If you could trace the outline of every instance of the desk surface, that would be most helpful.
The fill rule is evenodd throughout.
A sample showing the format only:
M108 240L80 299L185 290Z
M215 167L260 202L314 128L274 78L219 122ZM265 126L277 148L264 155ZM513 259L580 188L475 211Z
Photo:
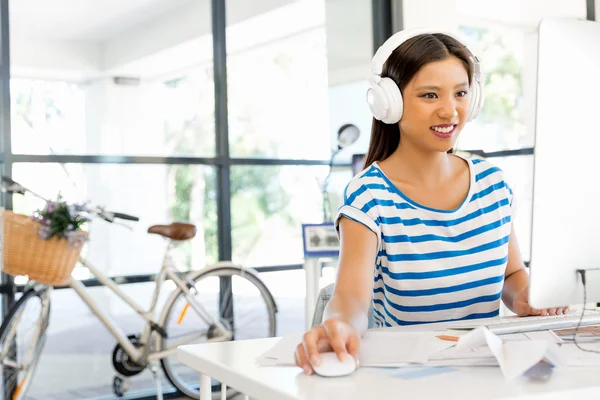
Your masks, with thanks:
M398 398L401 394L404 398L427 399L460 399L464 400L497 399L600 399L600 367L557 368L546 382L533 380L523 377L510 381L506 381L498 367L441 367L436 374L418 373L407 376L402 368L360 368L349 376L338 378L325 378L314 375L305 376L299 367L262 367L257 365L256 358L274 345L280 339L270 338L242 341L181 346L178 353L180 361L202 373L223 382L254 399L263 400L322 400L334 398L353 400Z

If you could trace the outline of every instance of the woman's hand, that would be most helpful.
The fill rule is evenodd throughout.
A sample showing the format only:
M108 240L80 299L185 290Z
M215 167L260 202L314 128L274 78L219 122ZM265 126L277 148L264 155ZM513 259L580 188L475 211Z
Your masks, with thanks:
M525 287L522 291L518 293L514 300L513 305L513 310L518 316L539 315L543 316L552 315L559 315L566 314L569 308L568 306L564 307L551 308L545 309L535 309L531 307L528 301L528 287Z
M333 351L337 354L338 358L342 361L349 354L353 356L355 360L358 360L358 351L360 343L360 336L353 326L343 321L336 319L328 319L321 324L314 327L309 331L304 334L303 342L296 347L295 358L296 365L304 369L304 373L308 375L312 374L313 370L312 365L319 366L319 353Z

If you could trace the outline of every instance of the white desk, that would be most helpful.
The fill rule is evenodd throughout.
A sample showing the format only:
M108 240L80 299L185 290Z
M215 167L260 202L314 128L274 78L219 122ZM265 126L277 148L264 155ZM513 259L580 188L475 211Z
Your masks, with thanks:
M442 399L480 400L485 399L542 399L547 400L600 399L600 367L556 369L547 382L534 381L524 377L511 381L506 381L498 367L465 367L441 374L407 380L389 376L401 370L366 368L361 368L349 376L340 378L324 378L314 375L306 377L298 367L259 367L254 360L277 342L277 338L181 346L178 352L180 361L198 371L203 382L209 382L211 377L237 390L255 400L327 400L338 398L349 400L384 399ZM435 325L423 326L419 329L432 330ZM435 324L436 330L441 324Z

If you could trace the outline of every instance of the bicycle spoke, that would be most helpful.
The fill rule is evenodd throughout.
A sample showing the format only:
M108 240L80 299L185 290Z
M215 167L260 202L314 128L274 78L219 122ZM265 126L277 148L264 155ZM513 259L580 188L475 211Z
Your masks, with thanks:
M273 336L275 332L275 308L267 289L258 278L237 267L224 267L199 273L194 279L193 301L215 321L220 321L226 329L230 329L230 322L240 338L253 338ZM185 305L188 300L181 295L166 306L170 308L161 322L168 335L162 342L161 350L169 352L181 344L194 343L206 343L231 339L227 336L223 336L220 331L212 326L207 332L201 314L188 312L194 307ZM199 397L197 374L179 362L175 353L170 353L161 362L166 376L177 389L189 396L195 398ZM224 279L230 279L231 285L221 284ZM218 393L219 387L213 386L213 393Z
M0 365L5 383L5 390L13 390L13 400L22 400L26 394L27 389L31 382L44 342L44 336L47 325L49 309L49 298L46 291L26 290L22 296L12 305L8 312L0 333L0 341L2 348L0 352Z

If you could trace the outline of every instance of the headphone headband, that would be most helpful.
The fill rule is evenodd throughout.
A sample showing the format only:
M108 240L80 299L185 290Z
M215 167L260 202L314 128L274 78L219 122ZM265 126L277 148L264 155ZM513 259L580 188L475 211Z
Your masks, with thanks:
M371 64L371 76L380 76L382 72L384 64L394 51L404 42L414 37L424 34L434 34L438 33L446 35L453 38L463 45L471 56L472 61L474 68L474 76L480 75L480 64L478 59L469 49L465 42L454 34L443 30L438 30L427 28L419 28L415 29L399 31L386 40L378 49L372 59Z

